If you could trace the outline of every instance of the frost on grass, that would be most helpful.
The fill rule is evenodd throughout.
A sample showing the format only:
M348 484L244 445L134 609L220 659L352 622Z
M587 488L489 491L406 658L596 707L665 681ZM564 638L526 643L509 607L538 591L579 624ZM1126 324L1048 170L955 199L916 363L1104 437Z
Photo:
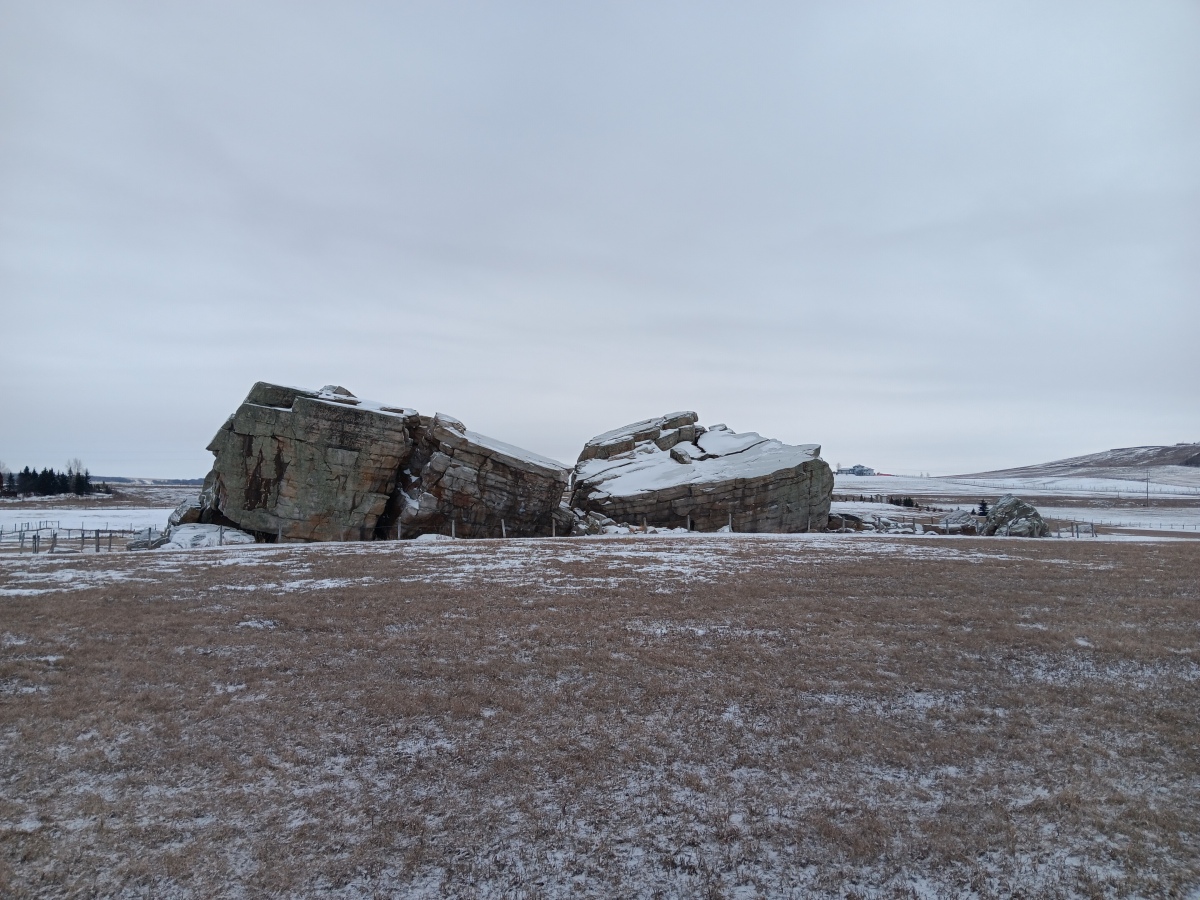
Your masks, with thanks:
M1200 828L1198 564L1188 546L1173 545L727 537L224 548L160 557L138 554L0 563L0 590L0 610L0 895L208 896L220 895L449 896L1186 896L1200 885Z

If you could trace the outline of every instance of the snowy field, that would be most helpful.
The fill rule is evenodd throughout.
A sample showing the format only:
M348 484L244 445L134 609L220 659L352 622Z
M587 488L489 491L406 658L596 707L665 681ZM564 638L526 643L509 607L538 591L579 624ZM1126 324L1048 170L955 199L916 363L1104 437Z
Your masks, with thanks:
M1070 522L1088 523L1109 532L1157 531L1200 536L1200 488L1151 482L1147 507L1146 484L1107 478L1041 478L970 479L835 475L835 497L882 496L913 497L918 503L946 510L976 508L981 498L993 502L1004 493L1012 493L1033 503L1047 521L1056 527ZM930 523L941 514L897 507L890 504L843 499L833 502L831 512L845 512L867 519L879 514L896 520Z
M1116 507L1098 505L1059 507L1039 503L1036 508L1053 529L1060 531L1070 523L1093 524L1105 532L1102 537L1111 538L1127 531L1146 531L1163 532L1165 537L1173 532L1180 536L1192 535L1200 538L1200 506ZM946 515L946 512L905 508L886 503L849 501L834 501L831 505L831 514L849 514L870 522L877 516L907 524L931 525ZM972 509L976 506L970 501L959 503L949 500L938 504L939 510Z
M979 497L1011 493L1021 496L1052 497L1091 497L1101 500L1139 499L1147 495L1147 482L1106 478L1085 477L971 478L900 476L867 476L835 475L835 494L893 495L953 498L960 497L977 503ZM1200 485L1182 485L1150 481L1149 493L1150 499L1200 499Z
M127 508L115 508L100 506L89 508L65 508L48 505L43 507L31 508L24 506L0 506L0 526L6 535L18 529L30 530L40 527L45 529L74 530L137 530L150 526L165 528L172 508L137 507Z
M1200 566L1195 542L715 535L546 540L398 542L0 558L0 896L826 897L1192 897L1200 886L1200 772L1197 768Z

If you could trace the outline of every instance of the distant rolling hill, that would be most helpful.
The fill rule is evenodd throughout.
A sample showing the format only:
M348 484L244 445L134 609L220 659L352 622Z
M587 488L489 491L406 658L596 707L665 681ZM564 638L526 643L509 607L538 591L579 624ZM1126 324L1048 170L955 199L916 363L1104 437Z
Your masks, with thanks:
M977 473L965 477L994 478L1047 478L1080 477L1140 481L1149 480L1156 483L1186 486L1200 486L1200 443L1181 443L1171 446L1148 446L1121 448L1029 466Z

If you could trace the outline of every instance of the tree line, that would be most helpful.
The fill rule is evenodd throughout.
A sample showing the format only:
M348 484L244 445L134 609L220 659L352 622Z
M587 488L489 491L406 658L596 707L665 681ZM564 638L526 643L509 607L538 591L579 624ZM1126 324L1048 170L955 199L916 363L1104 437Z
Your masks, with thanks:
M8 471L6 475L0 468L0 479L5 495L58 495L67 494L86 495L98 492L111 493L109 486L104 483L97 485L92 482L90 472L77 459L68 464L64 471L56 471L52 468L44 468L40 471L27 466L19 472Z

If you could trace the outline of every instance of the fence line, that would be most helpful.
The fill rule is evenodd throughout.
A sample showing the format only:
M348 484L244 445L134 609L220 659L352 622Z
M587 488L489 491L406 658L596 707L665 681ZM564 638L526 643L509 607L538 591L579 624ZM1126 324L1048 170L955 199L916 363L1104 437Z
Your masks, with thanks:
M125 551L124 541L136 534L152 529L160 532L164 530L160 524L96 528L62 528L57 520L41 520L36 522L17 523L12 526L0 526L0 551L23 553L69 552L76 553L93 553ZM121 541L120 546L114 546L115 539Z

